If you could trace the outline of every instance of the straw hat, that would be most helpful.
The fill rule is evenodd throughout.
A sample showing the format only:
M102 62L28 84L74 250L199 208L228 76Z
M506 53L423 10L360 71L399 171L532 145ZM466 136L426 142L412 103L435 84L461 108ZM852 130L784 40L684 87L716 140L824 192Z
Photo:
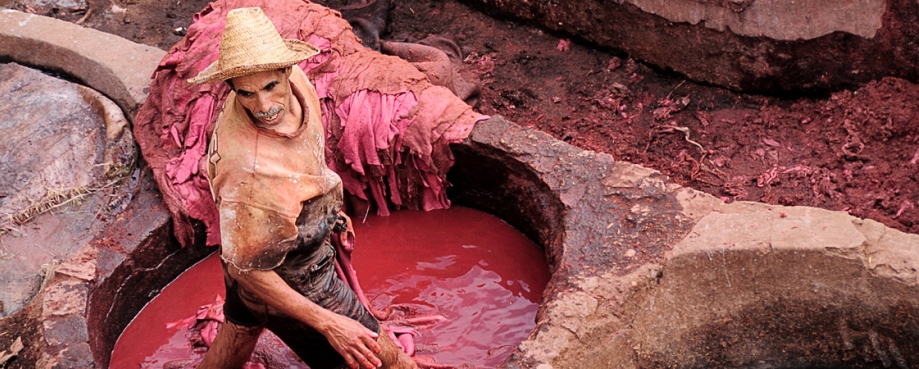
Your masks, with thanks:
M296 64L320 52L316 47L303 41L291 39L282 39L276 28L259 7L233 9L228 12L226 23L219 47L219 56L217 61L213 63L188 82L198 84L220 81L264 71L280 69Z

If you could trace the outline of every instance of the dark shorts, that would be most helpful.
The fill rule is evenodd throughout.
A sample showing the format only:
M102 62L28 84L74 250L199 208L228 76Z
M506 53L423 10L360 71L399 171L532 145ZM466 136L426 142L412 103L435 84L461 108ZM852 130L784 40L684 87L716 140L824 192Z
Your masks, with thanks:
M225 279L226 298L223 310L225 319L228 321L240 326L251 327L258 326L262 324L246 307L243 303L236 290L231 288Z

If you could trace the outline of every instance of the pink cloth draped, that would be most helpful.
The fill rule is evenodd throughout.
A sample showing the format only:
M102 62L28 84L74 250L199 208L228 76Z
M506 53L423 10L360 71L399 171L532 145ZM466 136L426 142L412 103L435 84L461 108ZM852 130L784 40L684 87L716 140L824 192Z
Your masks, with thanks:
M339 168L337 162L331 169L339 173L342 178L345 190L363 200L370 200L366 195L368 189L375 204L383 204L390 203L396 206L403 206L402 199L398 191L390 191L388 199L385 194L386 190L399 188L395 165L386 165L377 152L386 151L386 156L394 159L395 164L401 164L400 150L406 129L412 122L409 113L417 104L417 99L411 91L395 95L384 95L374 91L362 90L351 95L335 109L335 113L340 119L340 125L343 130L342 136L335 147L343 157L346 168ZM380 206L377 212L383 215L388 214L388 208ZM440 203L438 208L447 208L450 203Z

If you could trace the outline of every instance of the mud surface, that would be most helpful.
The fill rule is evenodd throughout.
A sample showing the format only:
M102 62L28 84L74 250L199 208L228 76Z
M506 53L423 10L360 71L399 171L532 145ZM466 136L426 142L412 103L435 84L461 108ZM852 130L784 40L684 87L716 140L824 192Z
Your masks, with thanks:
M501 115L522 125L540 129L579 147L612 154L615 158L657 169L680 184L716 195L727 201L750 200L783 205L804 205L846 211L855 216L875 219L891 227L911 233L919 233L919 170L919 125L911 124L918 116L919 85L893 78L872 82L856 90L837 92L827 96L758 96L741 94L684 80L681 76L653 69L616 50L597 50L513 21L493 18L454 0L429 1L398 1L391 15L391 25L383 38L414 41L435 33L454 37L465 51L466 77L479 79L485 85L477 109L486 114ZM160 2L152 0L88 1L85 25L165 50L181 38L173 30L190 24L193 14L208 3L202 0ZM49 15L72 21L82 20L86 13L60 10ZM12 4L14 8L26 9L23 4ZM669 47L664 40L658 47Z

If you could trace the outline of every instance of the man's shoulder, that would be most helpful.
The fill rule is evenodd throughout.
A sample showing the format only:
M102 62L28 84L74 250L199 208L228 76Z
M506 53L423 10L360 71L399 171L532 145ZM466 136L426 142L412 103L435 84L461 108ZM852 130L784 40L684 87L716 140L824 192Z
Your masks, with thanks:
M305 105L307 109L303 109L308 112L309 117L303 117L307 121L316 121L321 120L321 110L319 100L318 91L305 74L299 67L295 66L289 79L291 84L299 93L302 98L301 103Z
M299 66L295 66L292 68L292 72L289 78L290 82L299 90L307 94L305 95L316 96L316 91L315 87L303 71Z

